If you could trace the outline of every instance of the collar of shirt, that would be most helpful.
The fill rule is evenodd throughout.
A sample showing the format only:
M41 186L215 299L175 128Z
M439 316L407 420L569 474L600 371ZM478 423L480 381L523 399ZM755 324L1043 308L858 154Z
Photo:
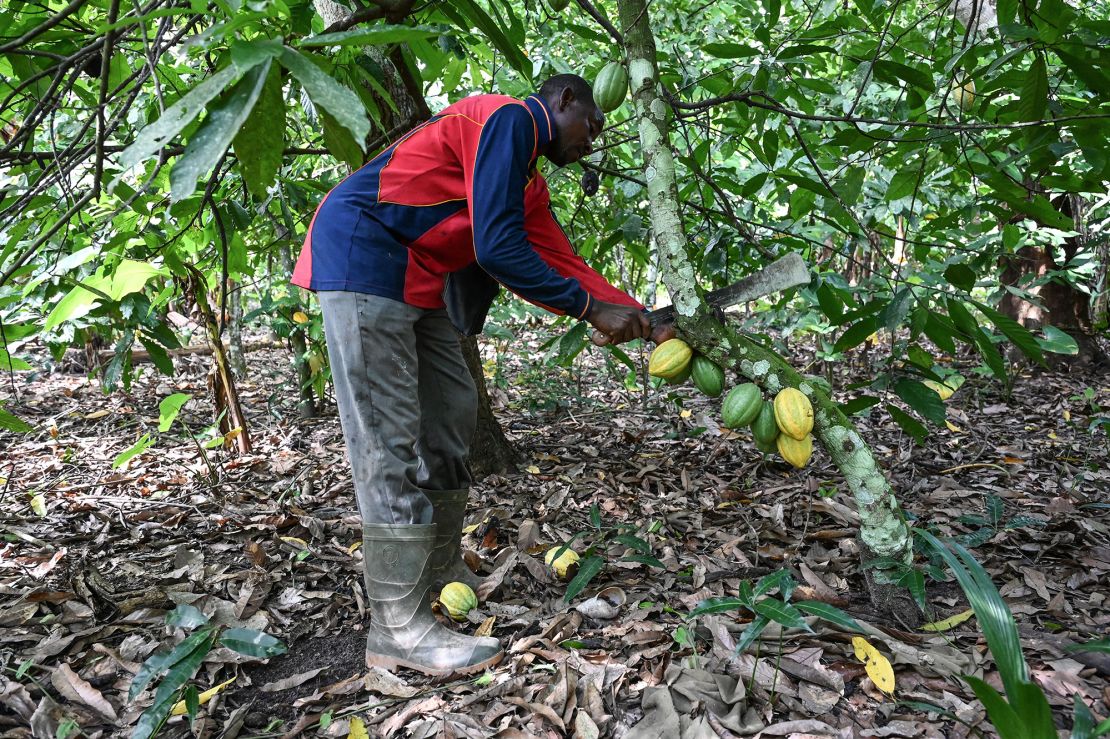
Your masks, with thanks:
M536 151L542 153L548 144L553 140L555 133L555 126L552 113L544 101L536 95L530 95L524 102L536 122L537 140Z

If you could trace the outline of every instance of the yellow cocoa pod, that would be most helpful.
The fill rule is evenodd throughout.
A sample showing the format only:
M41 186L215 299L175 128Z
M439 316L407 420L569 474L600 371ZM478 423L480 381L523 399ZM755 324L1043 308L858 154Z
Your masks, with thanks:
M807 464L812 454L813 446L813 438L811 434L807 434L801 441L784 434L779 435L776 441L778 452L785 460L795 467L801 469Z
M550 548L545 556L545 564L554 571L557 576L562 579L569 579L576 572L578 567L579 555L572 549L560 545ZM563 553L559 555L561 548Z
M967 111L973 106L976 95L975 81L969 78L962 84L954 84L952 88L952 95L959 108L963 111Z
M691 347L680 339L671 339L658 345L652 353L649 362L649 374L667 380L676 379L688 369L693 355Z
M451 582L444 586L440 593L439 602L445 612L453 620L459 622L467 620L467 614L478 605L477 596L469 586L460 582Z
M808 398L800 391L794 388L785 388L776 395L773 405L776 423L782 433L796 440L802 441L812 430L814 425L814 413L812 405Z

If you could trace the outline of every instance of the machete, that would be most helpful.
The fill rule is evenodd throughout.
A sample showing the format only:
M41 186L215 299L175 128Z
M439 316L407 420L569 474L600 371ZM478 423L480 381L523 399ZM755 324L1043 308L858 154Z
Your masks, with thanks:
M792 252L754 273L728 286L708 293L705 297L706 303L719 309L723 309L791 288L809 283L811 278L805 262L797 253ZM674 306L668 306L645 313L653 329L657 326L674 320ZM608 337L595 330L592 337L594 343L600 345L608 344Z

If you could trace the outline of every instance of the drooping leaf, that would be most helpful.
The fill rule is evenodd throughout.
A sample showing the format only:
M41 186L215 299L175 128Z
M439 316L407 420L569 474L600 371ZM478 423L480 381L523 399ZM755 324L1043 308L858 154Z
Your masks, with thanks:
M265 84L271 61L267 57L262 63L249 70L236 85L225 100L214 108L210 108L204 123L190 138L183 155L173 167L170 177L172 201L179 201L191 195L196 188L197 180L213 169L223 156L251 112Z
M350 132L353 139L362 147L370 127L364 106L357 94L337 82L309 59L293 49L286 47L281 57L281 62L303 86L314 104L325 110Z
M894 392L908 405L921 415L939 426L943 426L946 419L947 410L943 402L936 392L921 382L907 378L901 378L894 384Z
M280 67L271 64L260 94L244 124L233 140L233 146L243 178L253 196L259 200L265 199L268 189L274 182L282 163L282 155L285 139L285 103L282 92Z

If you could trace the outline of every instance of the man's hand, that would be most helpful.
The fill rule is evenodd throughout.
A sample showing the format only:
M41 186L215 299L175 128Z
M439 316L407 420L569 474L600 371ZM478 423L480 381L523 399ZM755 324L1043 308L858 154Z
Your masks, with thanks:
M639 338L646 338L652 336L652 329L648 320L641 310L636 307L599 301L594 304L587 320L597 330L592 337L593 342L600 346L610 343L619 344Z
M676 332L674 323L669 321L665 323L661 323L652 329L650 337L650 341L658 345L670 339L676 338Z

